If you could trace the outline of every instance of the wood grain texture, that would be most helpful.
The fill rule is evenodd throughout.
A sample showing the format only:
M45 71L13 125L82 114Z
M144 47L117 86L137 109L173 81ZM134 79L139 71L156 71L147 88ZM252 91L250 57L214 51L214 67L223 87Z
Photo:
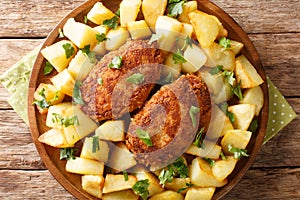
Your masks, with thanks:
M72 0L60 1L50 0L46 1L32 0L27 1L19 0L12 1L6 0L1 0L1 9L3 13L0 16L0 37L46 37L55 25L71 10L85 1L83 0ZM232 1L228 2L227 0L213 0L213 2L222 8L228 13L249 33L272 33L295 32L300 32L300 17L299 15L300 5L298 0L246 0Z

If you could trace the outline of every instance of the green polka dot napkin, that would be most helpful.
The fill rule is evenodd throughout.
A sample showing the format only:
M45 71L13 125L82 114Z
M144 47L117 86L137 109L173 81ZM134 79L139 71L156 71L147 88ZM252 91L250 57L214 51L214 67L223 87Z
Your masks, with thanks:
M41 47L37 47L9 69L5 73L0 76L0 82L8 91L11 95L7 101L17 113L25 122L28 126L27 103L27 98L28 87L30 76L31 71L38 52ZM296 117L296 114L292 108L288 103L283 96L279 91L273 84L269 78L267 78L268 85L269 89L269 97L270 101L269 110L269 115L267 131L264 142L265 143L273 137Z

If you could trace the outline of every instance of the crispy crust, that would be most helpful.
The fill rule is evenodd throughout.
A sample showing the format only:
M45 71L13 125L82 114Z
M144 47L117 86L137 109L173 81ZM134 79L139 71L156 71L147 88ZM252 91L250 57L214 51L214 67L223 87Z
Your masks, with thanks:
M83 107L83 111L96 121L119 118L120 117L127 112L131 112L142 106L154 86L154 83L160 78L161 66L158 64L163 63L164 60L162 52L153 45L155 44L149 45L148 41L138 40L129 41L120 48L119 50L113 51L104 56L94 68L89 75L84 81L81 87L82 98L86 103ZM126 78L137 72L144 74L145 76L144 84L136 85L126 82ZM112 69L108 67L115 56L122 56L122 66L120 70L116 69ZM101 77L104 83L101 85L96 81Z
M126 138L126 145L135 155L139 163L143 164L152 169L160 168L172 162L183 153L184 153L189 146L193 141L198 130L204 127L207 129L210 121L211 113L211 104L209 91L205 83L198 77L194 75L184 75L171 84L163 86L158 92L153 95L140 112L135 115L130 125ZM137 137L136 132L137 128L147 131L151 138L153 146L147 146L142 140ZM196 116L199 126L193 127L189 111L192 105L196 106L200 108L200 115Z

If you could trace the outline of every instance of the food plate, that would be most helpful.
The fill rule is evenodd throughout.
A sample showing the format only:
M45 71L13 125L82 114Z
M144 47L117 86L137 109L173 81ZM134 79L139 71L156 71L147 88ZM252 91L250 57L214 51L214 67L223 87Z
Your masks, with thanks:
M258 119L259 127L255 134L253 134L247 148L250 157L240 160L233 171L228 178L228 183L223 187L217 189L212 199L220 199L234 187L243 176L252 164L262 145L266 130L268 115L268 94L267 83L265 75L259 56L247 35L237 23L227 14L225 12L210 1L198 0L198 9L206 13L216 16L221 22L224 27L228 32L228 37L244 44L244 47L241 53L248 58L259 74L264 82L261 86L264 96L264 104ZM29 106L28 109L30 123L30 127L33 140L42 159L48 169L61 185L78 199L97 199L83 190L81 184L81 176L79 175L72 174L66 171L66 161L60 159L59 155L60 155L59 149L45 145L38 141L41 134L48 130L45 125L46 117L45 115L41 115L37 109L33 106ZM66 16L53 30L49 35L43 45L42 49L56 42L59 30L60 28L61 30L69 18L75 18L76 21L83 22L85 17L92 7L99 0L92 0L86 2L75 9ZM49 76L45 76L43 71L46 61L41 53L39 53L32 72L29 86L28 105L32 105L33 101L33 97L36 89L40 83L50 83ZM120 1L110 1L106 0L102 1L105 6L113 11L117 11L119 7ZM139 15L138 18L143 17Z

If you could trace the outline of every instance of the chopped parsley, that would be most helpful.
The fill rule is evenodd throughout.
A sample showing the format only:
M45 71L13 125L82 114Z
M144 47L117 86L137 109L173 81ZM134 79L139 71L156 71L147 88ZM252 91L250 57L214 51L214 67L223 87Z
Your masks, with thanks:
M256 119L252 121L248 129L248 131L253 132L251 133L255 133L258 127L258 122Z
M145 77L143 74L139 73L134 73L133 75L129 76L126 80L127 82L132 83L137 85L142 83L144 81Z
M223 47L224 50L232 48L231 47L231 40L224 37L222 37L221 39L220 37L219 44L219 45Z
M128 181L128 174L126 170L123 170L124 180L127 181Z
M99 137L97 136L93 136L92 139L92 153L94 153L100 150L99 139Z
M174 79L172 72L170 72L165 78L163 81L165 83L171 83L175 80Z
M247 154L247 150L245 149L236 148L234 147L230 144L228 144L228 151L232 153L233 153L235 159L239 159L244 156L246 157L250 156Z
M232 124L234 123L235 119L234 118L234 114L228 111L228 104L229 103L225 102L220 105L220 109L224 112L229 119Z
M61 115L56 113L52 113L53 117L52 118L52 122L55 123L59 123L57 124L62 125L66 127L73 125L75 126L79 126L79 121L77 116L76 115L68 117L64 117Z
M150 45L154 42L159 40L162 36L161 34L152 34L152 35L148 43Z
M227 159L223 152L221 150L220 155L220 156L222 160L226 160Z
M98 44L99 44L104 41L109 40L109 38L107 38L105 33L100 33L102 34L96 34L96 38L98 42Z
M65 43L67 44L63 44L62 47L64 48L66 57L68 59L72 56L74 55L75 51L74 47L69 43Z
M167 5L168 16L175 18L177 18L183 11L183 4L187 1L185 0L168 0L168 7Z
M225 79L232 87L234 84L235 79L234 76L234 72L225 70L225 71L222 72L222 74L225 78Z
M171 183L174 177L178 176L181 178L186 178L188 175L188 166L184 163L184 159L181 157L180 157L173 163L167 166L167 169L163 169L160 173L158 179L159 177L160 183L164 186L166 182Z
M103 21L103 25L107 26L112 29L116 29L119 23L119 17L117 16L115 16L110 19L105 20Z
M81 49L80 50L87 55L91 63L95 63L96 59L95 53L90 51L90 45L85 45L87 46L83 46L85 47Z
M180 40L184 40L184 43L180 50L183 51L189 46L192 48L192 38L191 40L190 36L187 35L185 39L178 37L176 38L176 42L178 42Z
M153 146L153 143L152 143L150 135L148 134L149 133L139 128L137 128L136 131L137 136L148 146Z
M112 60L111 62L108 66L109 68L114 69L121 69L122 61L122 57L120 56L115 56Z
M209 70L209 72L211 75L215 75L222 71L223 70L223 66L221 65L217 65L219 66L214 67Z
M49 74L53 71L54 67L52 66L50 62L46 61L46 63L44 69L44 75L48 75Z
M241 84L241 80L235 87L231 86L232 91L234 95L236 95L241 101L243 98L243 96L242 91L240 86Z
M189 109L189 114L192 122L192 126L195 128L197 124L197 119L196 117L199 112L200 112L200 108L199 108L195 106L191 106L190 111Z
M198 148L202 148L203 141L204 137L203 139L204 128L202 128L197 134L195 140L193 144L197 146Z
M215 164L215 160L208 158L203 158L205 161L209 163L212 168Z
M59 33L58 38L62 38L65 37L65 36L61 28L59 28L58 31Z
M120 16L120 7L115 13L115 16L116 14L119 18Z
M45 88L41 88L43 89L38 93L40 97L41 96L42 97L41 100L34 99L33 106L34 104L36 105L42 109L45 109L50 107L51 103L57 100L58 98L58 92L56 92L54 97L52 97L54 98L48 101L47 100L45 93Z
M75 104L82 105L84 104L84 102L82 98L80 87L82 84L82 82L80 81L76 81L74 86L73 93L73 101Z
M135 194L139 195L143 200L147 200L148 196L149 196L149 192L148 188L150 184L149 181L149 179L143 179L145 180L140 180L135 183L136 184L132 187L132 191L133 190Z
M98 80L97 81L99 85L103 85L103 79L102 78L98 78Z
M176 192L179 193L180 193L189 188L195 185L191 183L186 183L186 186L182 188L181 188Z
M67 147L69 148L60 148L60 160L67 159L67 160L74 159L75 159L74 153L78 150L75 148Z
M186 63L187 62L185 58L183 56L180 50L179 51L179 48L177 52L173 54L172 59L174 60L175 64L180 63Z
M84 24L87 24L88 23L88 19L87 16L84 16Z

